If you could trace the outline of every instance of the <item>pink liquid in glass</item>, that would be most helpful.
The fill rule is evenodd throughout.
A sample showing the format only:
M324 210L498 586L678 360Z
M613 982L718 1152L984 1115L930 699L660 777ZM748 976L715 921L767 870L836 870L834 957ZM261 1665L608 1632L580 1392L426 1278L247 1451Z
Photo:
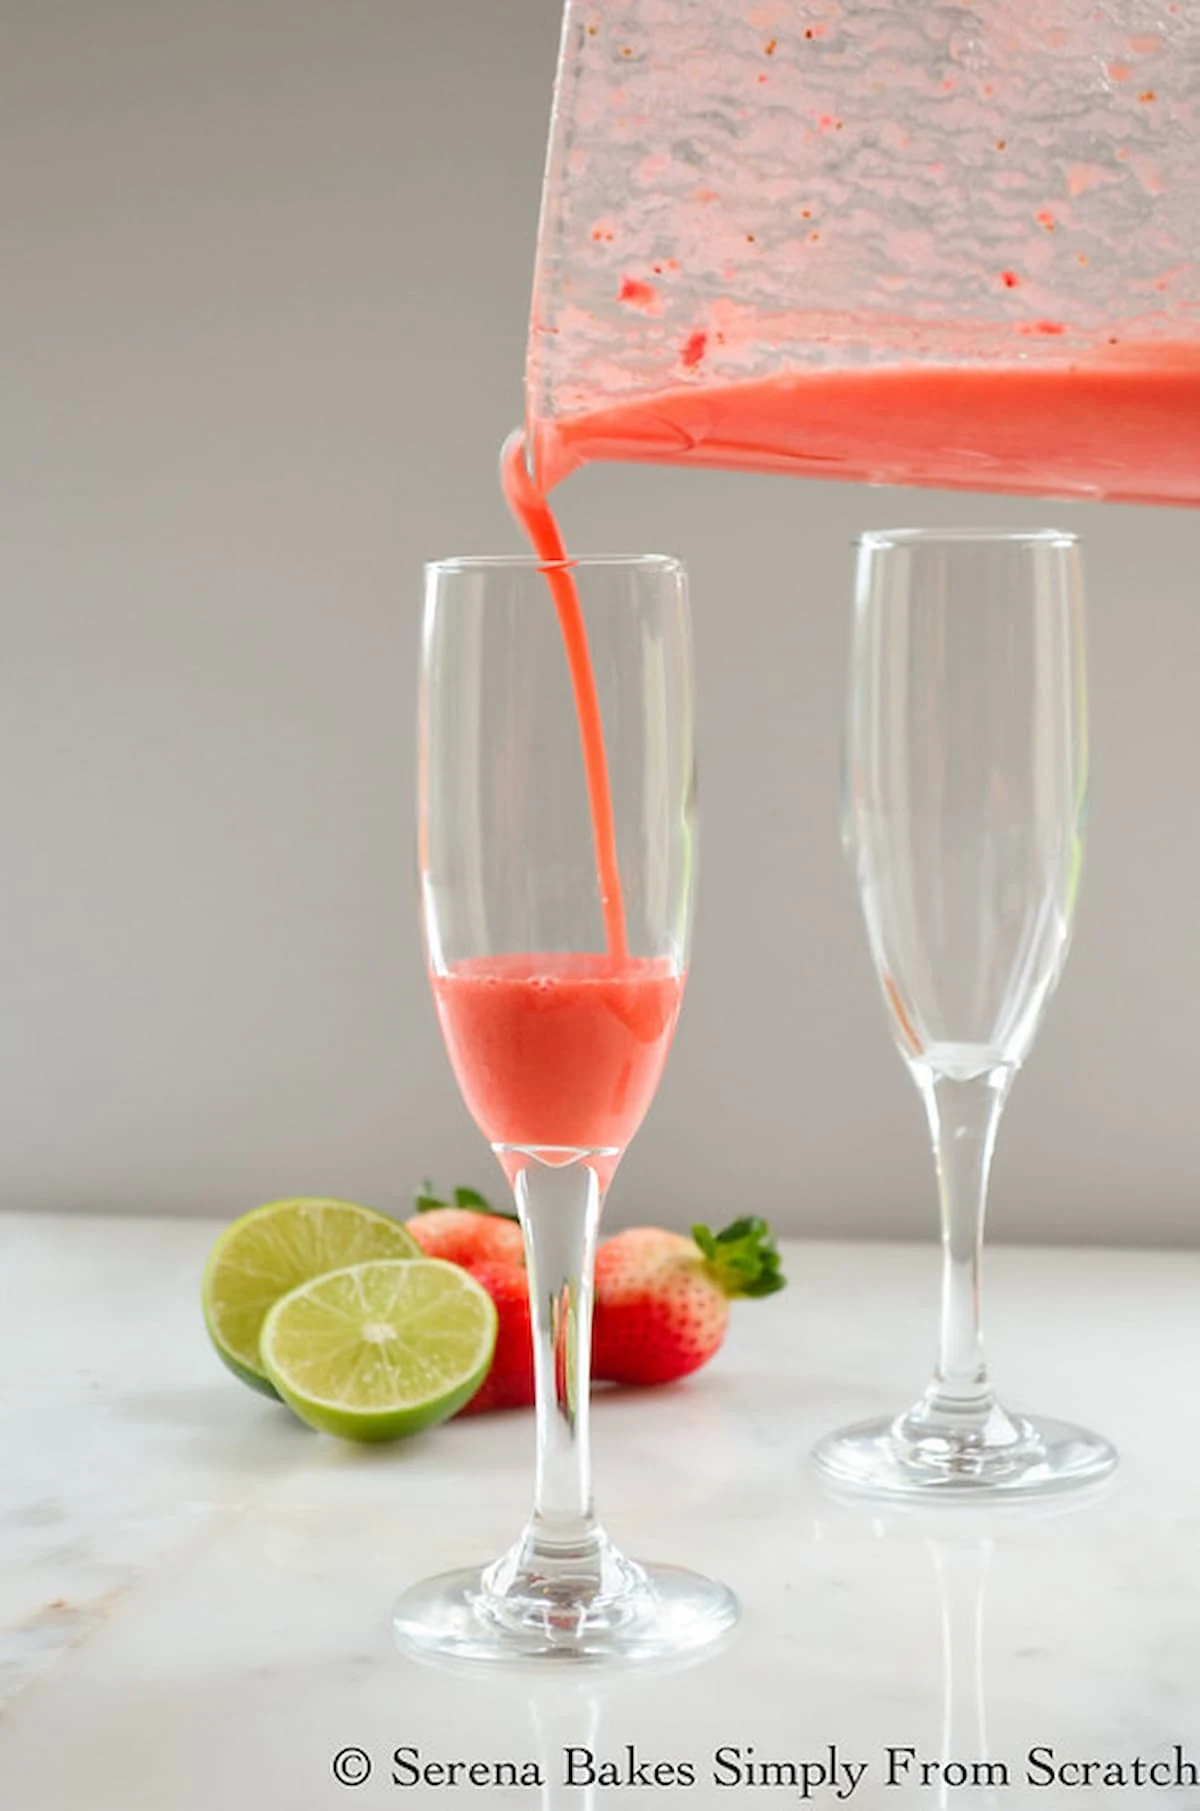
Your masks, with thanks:
M463 1097L481 1130L493 1145L622 1152L641 1124L661 1077L682 1000L684 978L667 961L557 952L468 958L433 976L434 997L445 1041Z

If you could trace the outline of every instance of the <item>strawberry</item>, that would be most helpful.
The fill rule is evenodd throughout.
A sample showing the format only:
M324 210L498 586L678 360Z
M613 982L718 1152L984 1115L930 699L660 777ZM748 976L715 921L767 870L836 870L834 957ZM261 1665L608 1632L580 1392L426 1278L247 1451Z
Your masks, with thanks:
M742 1218L715 1236L705 1225L694 1226L692 1238L652 1227L629 1228L601 1244L597 1256L592 1372L597 1380L640 1385L667 1383L695 1371L713 1356L725 1338L731 1298L765 1296L785 1287L778 1254L766 1223L758 1218Z
M499 1325L491 1368L478 1392L459 1413L472 1414L500 1408L526 1406L534 1401L534 1387L531 1320L522 1232L514 1216L498 1213L477 1190L455 1188L452 1205L435 1196L428 1182L416 1197L417 1213L405 1223L427 1256L440 1258L468 1270L490 1295L498 1311Z
M694 1226L692 1238L654 1227L629 1228L601 1244L596 1257L592 1376L598 1381L646 1385L670 1382L699 1368L717 1352L726 1332L731 1298L768 1296L786 1285L767 1222L752 1217L740 1219L715 1236L705 1225ZM534 1401L531 1320L522 1236L515 1216L497 1213L476 1190L455 1189L453 1204L438 1199L427 1184L417 1199L418 1213L405 1223L427 1255L442 1258L469 1270L492 1297L499 1314L499 1328L492 1368L480 1389L459 1414L528 1405Z
M454 1205L443 1202L433 1195L429 1183L417 1197L417 1214L406 1222L406 1227L428 1257L443 1259L473 1272L479 1265L497 1263L524 1266L524 1255L522 1231L513 1216L498 1214L477 1191L461 1188L454 1190Z
M473 1272L482 1264L505 1263L523 1269L523 1240L519 1227L499 1218L491 1220L473 1210L447 1207L429 1211L406 1222L406 1227L428 1257L442 1259Z
M492 1298L498 1312L498 1334L491 1368L479 1390L459 1413L463 1415L532 1404L535 1397L531 1319L527 1273L524 1266L502 1261L478 1263L471 1273Z

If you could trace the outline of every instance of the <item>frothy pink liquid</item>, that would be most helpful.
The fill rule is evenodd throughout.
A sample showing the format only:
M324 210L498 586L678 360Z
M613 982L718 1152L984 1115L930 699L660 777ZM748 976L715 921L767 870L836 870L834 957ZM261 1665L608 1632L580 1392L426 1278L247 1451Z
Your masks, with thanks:
M594 954L540 953L483 957L461 961L433 977L434 997L445 1041L463 1097L481 1130L494 1145L622 1152L642 1123L661 1077L682 1000L684 978L666 961ZM602 1178L615 1167L615 1157L595 1165Z

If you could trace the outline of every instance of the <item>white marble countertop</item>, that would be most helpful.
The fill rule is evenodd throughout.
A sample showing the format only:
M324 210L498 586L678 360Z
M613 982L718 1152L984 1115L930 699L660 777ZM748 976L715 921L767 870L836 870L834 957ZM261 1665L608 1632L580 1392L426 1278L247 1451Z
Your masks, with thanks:
M717 1572L739 1591L745 1619L727 1650L679 1675L452 1676L407 1663L390 1645L389 1603L412 1577L498 1553L527 1511L532 1428L527 1414L465 1420L403 1445L363 1451L314 1435L227 1376L208 1348L196 1302L202 1260L215 1228L206 1223L11 1216L0 1218L0 1803L6 1811L322 1811L326 1807L627 1807L928 1806L1200 1806L1200 1786L1045 1784L1026 1757L1038 1745L1064 1761L1168 1762L1177 1743L1200 1771L1200 1254L993 1250L985 1275L992 1368L1012 1405L1077 1418L1109 1434L1123 1455L1117 1478L1097 1495L1052 1509L904 1511L835 1504L820 1491L805 1456L828 1426L901 1405L923 1385L933 1334L937 1264L932 1248L793 1243L784 1295L739 1309L723 1354L686 1386L599 1398L594 1419L599 1506L627 1550ZM546 1786L397 1785L391 1754L406 1745L426 1760L515 1761L541 1769ZM630 1743L638 1760L692 1765L696 1784L566 1788L561 1749L580 1744L624 1770ZM1010 1769L968 1785L888 1783L888 1747ZM839 1761L869 1765L849 1799L746 1768L821 1761L833 1744ZM332 1778L333 1754L354 1744L373 1759L373 1777L353 1789Z

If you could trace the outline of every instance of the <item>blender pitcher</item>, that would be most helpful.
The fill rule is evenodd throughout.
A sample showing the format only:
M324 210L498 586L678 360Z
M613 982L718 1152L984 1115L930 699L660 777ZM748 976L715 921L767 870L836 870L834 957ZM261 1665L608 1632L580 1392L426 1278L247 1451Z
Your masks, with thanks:
M969 0L925 6L881 0L567 0L543 194L526 375L526 431L534 478L547 489L588 459L639 459L944 487L1176 503L1200 502L1200 11L1192 0Z

